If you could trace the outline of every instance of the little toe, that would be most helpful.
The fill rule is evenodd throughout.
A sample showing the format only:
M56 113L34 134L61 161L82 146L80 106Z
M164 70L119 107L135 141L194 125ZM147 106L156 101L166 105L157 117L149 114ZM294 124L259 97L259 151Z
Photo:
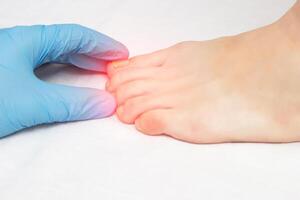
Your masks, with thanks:
M172 117L171 113L170 113L169 109L155 109L157 110L152 110L147 112L143 114L135 120L135 125L137 129L138 130L148 135L161 135L167 133L170 128L170 121Z

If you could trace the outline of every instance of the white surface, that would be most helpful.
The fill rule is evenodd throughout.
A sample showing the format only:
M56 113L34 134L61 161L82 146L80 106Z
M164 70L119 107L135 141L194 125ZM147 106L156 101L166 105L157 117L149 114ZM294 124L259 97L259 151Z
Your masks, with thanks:
M120 199L125 200L194 200L237 199L241 200L266 199L284 199L295 200L300 198L300 147L298 143L281 145L251 144L194 145L177 141L164 137L151 137L140 134L131 127L120 123L114 118L41 127L24 131L18 134L0 141L0 200L17 200L21 199L36 200L79 200L83 199L96 200ZM126 44L134 55L144 53L171 45L182 40L201 40L240 32L270 23L279 17L293 4L295 0L160 0L143 1L139 0L97 0L93 1L59 0L30 1L2 0L0 8L1 27L19 24L79 23L96 29L110 35ZM105 79L99 75L87 73L74 69L49 67L46 71L51 73L43 78L49 81L101 88Z

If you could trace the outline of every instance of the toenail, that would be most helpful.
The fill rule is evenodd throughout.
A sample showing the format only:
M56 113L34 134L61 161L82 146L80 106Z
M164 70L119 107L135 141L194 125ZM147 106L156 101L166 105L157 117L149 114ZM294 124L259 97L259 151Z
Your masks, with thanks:
M115 68L123 67L128 65L129 64L129 60L124 60L120 61L115 61L110 64Z

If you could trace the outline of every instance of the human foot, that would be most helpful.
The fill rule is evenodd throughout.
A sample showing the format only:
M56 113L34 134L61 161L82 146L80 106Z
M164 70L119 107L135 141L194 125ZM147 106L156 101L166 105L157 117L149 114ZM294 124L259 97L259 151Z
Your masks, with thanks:
M110 64L108 70L110 80L107 85L107 90L115 94L118 105L117 114L121 121L128 123L135 123L137 129L147 134L154 135L165 134L181 140L196 143L245 142L291 142L300 140L300 117L299 113L300 105L300 46L291 37L287 37L282 24L278 22L267 27L236 36L201 42L184 42L163 50L146 55L136 57L124 62Z

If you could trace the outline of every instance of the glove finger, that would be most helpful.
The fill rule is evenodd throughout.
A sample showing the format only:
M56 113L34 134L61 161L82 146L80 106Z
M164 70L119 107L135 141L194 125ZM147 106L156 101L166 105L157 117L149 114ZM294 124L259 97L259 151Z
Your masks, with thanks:
M49 85L49 90L44 95L44 102L47 107L47 111L49 115L48 121L42 123L62 122L82 120L95 119L107 117L113 114L115 110L116 105L115 100L111 94L106 91L88 88L66 86L62 85L53 84Z
M103 34L88 28L74 24L66 24L62 25L51 25L19 26L11 28L3 29L0 36L2 37L2 42L7 43L7 47L3 53L5 55L3 61L12 56L19 56L19 59L8 59L17 63L15 65L20 69L20 59L22 59L22 65L23 65L35 68L47 62L57 62L68 63L69 59L69 56L80 55L88 56L85 58L91 58L93 62L99 59L99 64L98 68L103 68L103 61L111 61L127 59L129 55L127 48L119 42ZM102 71L93 65L92 70ZM90 69L89 66L84 66L85 69Z
M114 113L116 105L114 98L108 93L104 91L95 89L66 86L46 83L37 81L38 87L35 87L35 92L28 94L24 93L22 100L12 101L1 101L0 104L4 109L0 109L0 120L1 124L0 129L0 138L4 137L23 129L42 124L47 124L57 122L62 122L84 120L108 117Z
M90 70L92 71L105 72L107 71L107 67L106 67L109 61L101 60L82 54L76 54L74 55L64 56L60 58L59 63L68 63L76 66L80 68Z
M126 59L128 56L128 50L124 45L117 41L103 34L88 28L79 25L73 24L68 24L64 25L56 25L44 26L44 30L43 32L46 44L49 44L48 48L47 57L55 60L56 59L63 55L74 54L83 54L97 59L109 61L122 59Z
M99 68L101 68L101 61L111 61L118 60L127 59L129 55L127 48L119 42L103 34L88 28L84 27L80 25L72 24L65 24L61 25L52 25L44 26L40 25L31 27L34 33L30 33L31 35L35 35L35 39L39 39L39 47L37 51L36 59L35 68L47 62L68 62L68 56L79 55L85 55L96 60L100 60ZM91 70L94 70L94 65ZM84 68L89 68L85 66Z

